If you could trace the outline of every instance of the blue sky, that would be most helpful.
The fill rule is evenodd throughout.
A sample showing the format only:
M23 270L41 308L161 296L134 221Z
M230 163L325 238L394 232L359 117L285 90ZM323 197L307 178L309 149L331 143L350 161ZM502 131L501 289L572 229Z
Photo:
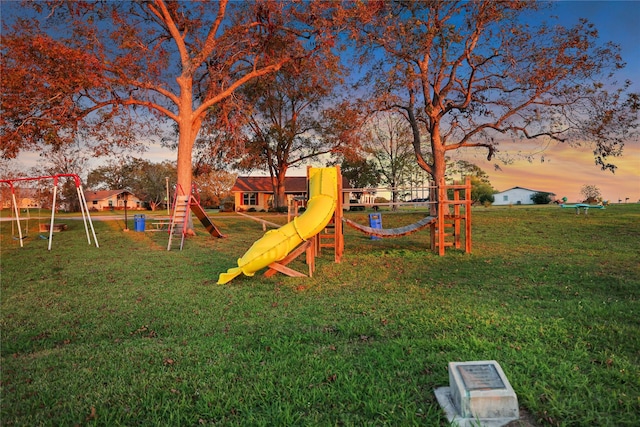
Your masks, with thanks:
M583 17L594 23L599 32L600 39L604 41L613 41L621 46L623 57L628 65L622 74L634 82L634 91L640 91L640 0L628 0L626 1L556 1L554 13L559 17L560 23L568 26L576 22L578 18Z

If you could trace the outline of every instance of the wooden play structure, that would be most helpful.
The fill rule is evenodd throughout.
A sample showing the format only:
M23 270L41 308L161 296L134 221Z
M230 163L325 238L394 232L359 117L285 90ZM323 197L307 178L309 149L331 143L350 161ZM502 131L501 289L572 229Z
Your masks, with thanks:
M429 186L431 201L437 197L436 213L406 226L390 229L367 227L344 217L343 222L355 229L368 235L384 238L395 238L405 236L429 228L430 232L430 241L432 250L441 256L445 254L445 248L450 247L461 249L464 236L464 249L466 253L471 253L471 182L468 177L464 183L441 186L442 187ZM462 232L464 226L464 235Z
M19 209L15 193L15 183L22 182L48 180L53 180L53 198L51 206L51 219L49 224L39 224L39 231L44 232L49 231L48 237L42 236L44 238L48 239L48 250L52 249L53 233L68 229L66 224L55 224L55 219L57 196L58 183L61 178L71 178L74 182L79 202L80 209L88 242L91 246L91 235L96 247L99 247L95 232L79 176L76 174L58 174L56 175L7 179L0 180L0 182L9 185L11 192L12 211L14 216L12 220L16 222L18 233L17 240L19 240L21 248L23 245L23 241L28 231L23 235Z
M264 277L270 277L278 273L293 277L312 277L315 269L315 259L324 249L333 252L334 262L340 263L344 252L344 238L343 225L346 224L363 233L381 238L400 237L428 228L430 232L430 242L432 250L442 256L448 246L460 250L463 246L466 253L471 253L471 181L467 178L464 183L449 185L440 188L429 186L431 201L437 196L439 201L435 209L436 213L407 226L390 229L368 227L344 217L342 179L339 167L337 167L337 196L335 200L335 207L327 224L320 232L308 238L281 259L268 264ZM304 254L308 272L304 273L291 268L290 263ZM290 207L288 214L288 223L297 218L298 205L295 201ZM220 284L232 279L221 277ZM307 179L311 168L307 168ZM263 221L263 230L267 223Z
M437 221L431 225L431 248L441 256L445 254L446 247L453 247L457 249L461 249L462 225L464 222L464 247L465 253L471 253L472 242L471 223L471 208L472 204L471 195L471 182L468 176L463 184L458 184L448 185L437 188L438 193ZM453 200L447 199L447 194L450 189L453 193ZM460 209L464 206L464 210Z
M267 270L264 274L265 277L271 277L279 272L290 277L312 277L315 270L315 258L320 255L323 249L332 251L335 263L340 263L344 250L344 239L342 225L342 216L343 208L342 197L337 197L335 208L327 226L319 233L304 242L280 261L270 263ZM295 270L288 266L291 262L303 254L305 254L305 261L307 268L307 274ZM299 207L295 200L290 205L288 211L288 221L297 216L299 212ZM339 167L337 165L337 194L342 195L342 180ZM307 178L309 178L310 166L307 169Z
M190 216L189 213L193 212L211 236L221 238L225 237L207 215L204 209L200 204L197 189L193 184L189 194L185 193L180 185L177 185L175 192L173 204L174 209L168 227L169 236L167 250L171 250L173 238L175 234L180 234L180 250L182 250L184 245L184 240L188 230Z

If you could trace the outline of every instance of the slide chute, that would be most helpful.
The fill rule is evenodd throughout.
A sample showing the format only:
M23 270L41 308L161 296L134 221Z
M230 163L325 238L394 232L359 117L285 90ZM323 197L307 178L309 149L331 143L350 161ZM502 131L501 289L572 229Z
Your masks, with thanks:
M263 237L256 241L238 261L238 266L230 269L225 273L220 274L217 284L225 284L241 274L252 276L258 271L266 267L273 262L277 262L283 259L300 244L319 233L327 226L333 216L338 198L338 172L336 167L329 168L308 168L309 198L305 212L280 228L266 232Z

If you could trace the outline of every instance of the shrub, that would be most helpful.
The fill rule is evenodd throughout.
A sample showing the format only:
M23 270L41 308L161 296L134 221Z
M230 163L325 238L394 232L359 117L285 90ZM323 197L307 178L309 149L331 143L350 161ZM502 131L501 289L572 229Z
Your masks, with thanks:
M484 193L486 194L481 194L479 197L478 202L486 206L489 205L491 205L495 200L495 198L493 194Z
M531 196L531 200L532 200L534 204L548 204L551 202L551 198L550 193L544 192L536 192Z

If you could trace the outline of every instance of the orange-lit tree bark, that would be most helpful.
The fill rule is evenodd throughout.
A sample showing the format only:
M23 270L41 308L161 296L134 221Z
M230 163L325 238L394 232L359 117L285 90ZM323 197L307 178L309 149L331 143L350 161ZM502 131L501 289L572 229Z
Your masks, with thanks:
M620 153L625 141L632 137L637 126L638 94L627 94L628 82L616 86L611 74L623 66L618 47L611 44L598 45L596 28L582 20L570 29L553 25L529 26L526 16L546 6L539 2L479 0L444 2L366 1L355 3L351 9L352 37L361 49L361 61L372 65L368 75L377 109L392 109L401 112L411 126L413 145L418 164L432 176L439 187L445 183L446 153L457 149L476 147L486 149L489 160L496 154L500 142L514 142L545 137L556 141L590 145L594 151L596 163L604 169L616 169L607 159Z
M277 71L290 60L323 48L326 39L332 37L324 20L331 7L328 3L295 3L284 1L231 2L227 1L179 2L156 0L133 2L56 1L26 2L24 6L32 8L28 18L18 19L2 40L2 157L15 157L20 150L33 149L45 144L63 145L77 138L96 141L96 152L105 153L114 145L130 145L137 139L131 131L154 118L172 123L177 131L177 182L187 193L191 187L193 147L203 122L216 105L232 95L239 87L255 78Z

